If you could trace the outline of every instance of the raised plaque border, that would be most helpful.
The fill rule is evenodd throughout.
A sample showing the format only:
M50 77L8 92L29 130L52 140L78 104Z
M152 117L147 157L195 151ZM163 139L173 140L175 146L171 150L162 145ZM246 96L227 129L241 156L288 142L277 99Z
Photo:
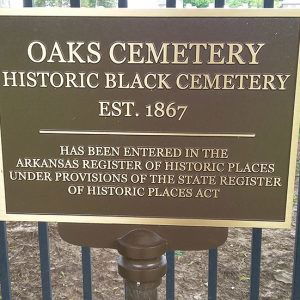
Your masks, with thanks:
M295 97L291 145L288 182L285 221L272 221L226 220L202 219L166 218L162 217L134 217L112 216L91 216L69 215L27 214L7 214L5 204L5 191L3 169L2 147L1 136L1 123L0 126L0 220L9 221L40 221L57 222L80 223L122 224L157 225L190 226L236 227L284 228L290 228L292 220L294 191L296 171L296 166L298 139L300 119L300 46L299 44ZM78 16L101 17L186 17L223 17L238 18L247 17L258 18L263 17L296 18L300 18L300 9L194 9L175 9L177 8L139 10L129 9L106 9L84 8L23 8L19 9L0 9L0 16L31 16Z

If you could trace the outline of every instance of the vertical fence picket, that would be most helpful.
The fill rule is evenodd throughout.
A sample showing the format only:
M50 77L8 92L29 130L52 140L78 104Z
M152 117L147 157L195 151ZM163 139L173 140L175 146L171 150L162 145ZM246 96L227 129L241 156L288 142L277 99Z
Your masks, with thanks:
M251 272L250 293L250 300L259 300L260 279L261 257L261 249L262 229L260 228L253 228L252 233L252 237L251 268ZM263 3L264 8L273 8L274 6L274 0L264 0Z
M52 298L51 284L50 265L49 243L48 232L48 223L44 222L38 222L38 234L39 238L40 260L41 277L42 285L42 292L43 300L51 300Z
M167 266L166 285L166 300L174 300L175 298L175 252L173 251L168 251L166 255L167 259ZM176 8L176 0L166 0L166 7L169 8Z
M215 0L215 8L223 8L225 4L225 0Z
M264 8L273 8L274 6L274 0L264 0Z
M175 252L173 251L168 251L166 254L167 262L167 266L166 285L166 300L174 300L175 298Z
M23 0L23 7L33 7L33 0Z
M176 8L176 0L166 0L166 7L169 8Z
M217 298L217 262L218 250L216 249L210 249L209 252L209 257L208 276L208 300L216 300ZM214 3L215 8L224 8L225 2L225 0L215 0Z
M296 224L295 245L294 266L293 281L292 300L295 300L300 299L300 193L299 184L298 187L298 206Z
M80 0L70 0L70 7L75 8L79 8L80 6Z
M262 229L260 228L253 228L252 233L252 237L251 268L251 272L250 293L250 300L258 300L259 298L260 278L261 256L261 249Z
M83 299L86 300L92 300L92 287L91 258L91 252L89 247L83 247L81 248L82 254L82 266L83 286Z
M118 0L118 8L127 8L128 6L128 1L126 0Z
M1 292L1 296L0 298L3 300L10 300L11 298L10 278L9 271L8 252L7 243L6 222L2 221L0 221L0 250L1 248L0 255L0 278Z
M209 261L208 280L208 300L216 300L217 298L217 260L218 250L216 249L210 249L209 252Z

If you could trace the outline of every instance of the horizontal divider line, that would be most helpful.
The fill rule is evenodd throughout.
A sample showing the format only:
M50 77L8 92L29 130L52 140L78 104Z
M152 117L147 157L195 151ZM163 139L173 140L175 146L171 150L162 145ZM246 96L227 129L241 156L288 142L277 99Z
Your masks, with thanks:
M249 138L253 138L256 136L255 133L194 133L172 132L160 132L126 131L108 131L86 130L66 130L44 129L40 129L39 132L41 134L49 134L72 135L107 135L140 136L163 136L186 137L226 137Z

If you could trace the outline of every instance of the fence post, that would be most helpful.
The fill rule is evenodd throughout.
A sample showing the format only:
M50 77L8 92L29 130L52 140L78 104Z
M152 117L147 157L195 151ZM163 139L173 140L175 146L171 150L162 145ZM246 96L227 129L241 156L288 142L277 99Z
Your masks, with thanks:
M166 300L174 300L175 298L175 251L168 251L166 254L167 262L167 266L166 285Z
M52 298L51 276L50 271L50 261L49 246L48 227L48 223L44 222L38 222L38 237L39 239L40 257L41 281L42 285L42 294L43 300L51 300Z
M209 250L209 261L208 280L208 300L216 300L217 298L217 282L218 254L218 249L216 248Z
M162 277L166 274L166 268L167 264L164 254L166 250L167 242L157 234L151 231L142 229L137 229L130 232L117 240L117 247L118 251L121 255L118 261L118 270L120 275L124 278L125 286L125 300L157 300L157 287L160 285Z
M0 289L1 287L0 299L6 300L10 300L11 298L10 276L9 271L8 249L7 244L6 222L2 221L0 221Z
M252 240L251 261L251 269L250 290L250 300L258 300L259 298L260 279L261 257L261 249L262 233L262 229L260 228L253 228L252 235Z

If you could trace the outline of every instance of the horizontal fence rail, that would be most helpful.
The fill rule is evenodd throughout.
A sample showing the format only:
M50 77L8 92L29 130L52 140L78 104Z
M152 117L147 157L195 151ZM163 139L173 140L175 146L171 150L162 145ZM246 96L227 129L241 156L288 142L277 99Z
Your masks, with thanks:
M40 254L41 282L43 300L52 300L51 280L49 247L48 224L44 222L39 222L38 226ZM258 228L253 228L252 233L251 266L250 295L250 300L259 300L260 275L261 249L262 237L262 229ZM6 223L0 220L0 272L1 294L2 300L11 300L10 272L9 266ZM296 221L295 249L292 296L292 300L300 300L300 193L298 193L298 209ZM83 300L92 300L92 280L91 257L91 249L88 247L82 247L82 267L83 289ZM213 300L217 299L217 272L218 264L217 259L218 253L218 249L210 249L208 261L208 299ZM166 277L166 300L175 300L175 251L168 251L166 255L167 259L168 269ZM263 0L263 8L274 8L274 0ZM128 0L118 0L118 8L128 8ZM176 0L166 0L166 6L169 8L176 8ZM225 4L225 0L215 0L215 8L223 8ZM80 7L80 0L70 0L70 7L75 8ZM34 6L33 0L23 0L23 7L29 7Z

